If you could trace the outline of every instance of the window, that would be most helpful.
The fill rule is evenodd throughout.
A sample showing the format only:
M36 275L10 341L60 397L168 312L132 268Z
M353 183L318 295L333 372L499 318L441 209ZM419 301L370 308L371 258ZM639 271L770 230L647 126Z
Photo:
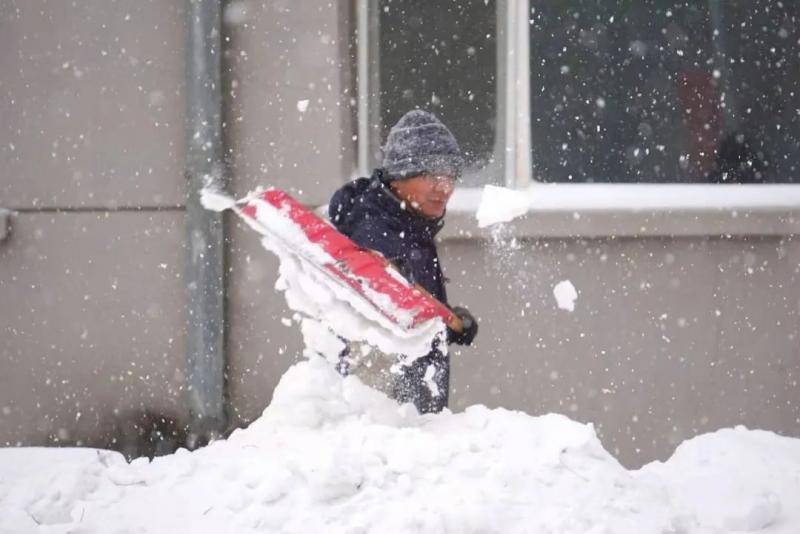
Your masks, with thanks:
M465 2L452 0L437 2L426 0L381 0L376 6L377 30L374 39L378 53L377 98L378 129L375 133L383 143L390 127L408 110L419 107L435 113L453 132L466 155L468 164L464 178L467 185L503 180L502 172L495 160L497 137L497 9L494 1Z
M450 127L466 152L469 164L463 185L476 187L486 183L524 185L530 178L538 182L717 183L800 182L800 2L784 0L495 0L466 1L384 0L375 3L362 0L360 13L368 13L369 89L361 88L369 103L360 110L369 126L359 130L368 140L362 167L379 162L378 148L393 123L408 109L419 107L433 111Z
M800 181L800 2L769 0L648 0L626 1L575 0L530 0L530 97L532 177L544 182L732 182L751 183Z

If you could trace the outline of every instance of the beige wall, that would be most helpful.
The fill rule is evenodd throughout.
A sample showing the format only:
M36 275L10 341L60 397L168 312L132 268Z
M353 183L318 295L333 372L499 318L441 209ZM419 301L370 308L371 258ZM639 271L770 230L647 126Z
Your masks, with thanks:
M92 2L75 9L52 1L0 1L0 44L11 53L2 54L0 149L0 206L17 210L9 237L0 244L0 444L90 443L108 445L128 413L149 409L183 419L183 188L183 15L180 2ZM536 413L558 411L582 421L594 421L607 447L629 465L667 456L677 442L696 433L741 423L800 436L797 341L800 249L794 238L773 236L723 239L714 237L546 238L522 239L516 247L502 241L447 239L441 245L453 303L467 304L481 320L478 345L453 356L453 410L478 402ZM312 205L322 204L355 168L351 65L348 46L350 3L262 2L242 2L226 18L226 126L232 189L239 195L259 184L284 186ZM301 345L297 329L284 327L280 319L291 315L274 289L277 261L262 249L255 234L231 218L229 222L229 393L232 423L245 424L260 415L283 371L298 358ZM556 308L551 287L564 278L572 281L580 293L574 314ZM309 99L308 109L301 114L296 101ZM571 235L567 222L553 236ZM118 210L127 206L144 207L143 211Z
M677 443L700 432L740 424L800 435L800 360L797 349L800 246L794 240L775 238L728 239L704 238L651 238L643 239L549 240L523 242L519 250L508 254L508 248L487 243L483 247L464 241L446 243L444 265L452 279L453 300L466 302L481 317L482 337L477 347L454 359L454 409L476 402L523 409L531 413L562 412L583 422L594 422L606 446L630 466L669 455ZM574 313L558 309L551 288L563 279L571 280L579 292Z
M148 411L179 419L185 418L183 356L184 335L183 218L184 15L182 2L120 1L57 2L0 0L0 118L0 207L15 210L8 237L0 243L0 444L30 444L77 443L123 447L131 428Z
M187 413L183 403L184 369L182 357L184 336L182 264L183 212L140 214L127 212L62 214L38 212L16 215L10 240L0 246L0 443L46 444L80 442L102 444L114 437L117 426L146 410L181 418Z
M173 206L183 204L182 162L184 101L183 44L185 39L183 2L119 1L48 2L43 0L1 0L0 5L0 60L2 107L0 158L3 178L0 182L0 201L5 207L22 208L150 206Z
M232 39L227 55L226 87L230 107L227 116L233 191L240 196L265 182L288 190L310 205L326 202L331 184L344 183L354 170L355 148L352 136L355 131L351 63L349 56L349 2L282 1L269 2L243 1L238 17L227 17L226 30ZM298 111L298 101L308 100L306 111Z

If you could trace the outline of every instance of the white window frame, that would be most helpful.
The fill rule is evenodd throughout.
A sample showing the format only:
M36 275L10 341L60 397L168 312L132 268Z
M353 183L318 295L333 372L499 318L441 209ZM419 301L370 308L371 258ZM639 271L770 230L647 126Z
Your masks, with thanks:
M502 158L505 185L529 197L529 213L508 226L515 235L525 237L696 236L790 235L800 233L800 184L576 183L543 183L532 179L530 116L530 0L498 0L498 125L496 158ZM368 173L380 146L377 99L372 97L378 82L377 14L372 1L359 0L357 7L358 50L358 167L362 175ZM443 234L444 238L491 238L491 230L478 228L474 215L480 203L482 188L458 187L448 208L448 223Z

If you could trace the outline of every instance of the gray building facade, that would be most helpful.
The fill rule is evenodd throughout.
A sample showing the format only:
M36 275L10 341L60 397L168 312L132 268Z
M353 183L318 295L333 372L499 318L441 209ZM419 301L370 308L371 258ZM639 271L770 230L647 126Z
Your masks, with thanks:
M451 410L477 403L541 414L555 411L595 425L606 447L629 467L667 457L679 442L702 432L739 424L800 437L800 354L798 350L800 193L794 184L800 159L800 14L794 4L766 12L762 0L732 4L650 1L626 11L593 12L580 1L449 2L435 10L418 2L329 2L241 0L215 4L221 15L221 88L225 174L229 192L240 197L259 184L283 187L312 207L324 204L336 187L374 167L385 130L408 108L422 106L440 115L468 150L472 164L454 197L440 245L452 303L469 306L481 324L477 344L453 354ZM190 3L170 0L65 2L0 0L0 111L0 419L0 445L87 445L122 449L132 455L166 451L187 440L191 381L187 367L186 173L187 69ZM224 405L227 431L257 419L283 372L302 355L299 328L281 324L291 313L274 287L278 264L238 220L225 219ZM532 199L530 213L502 227L478 228L474 217L483 184L515 188ZM567 279L579 290L574 313L558 309L551 289ZM739 25L745 10L749 44L724 29ZM171 442L162 446L151 429L169 432Z

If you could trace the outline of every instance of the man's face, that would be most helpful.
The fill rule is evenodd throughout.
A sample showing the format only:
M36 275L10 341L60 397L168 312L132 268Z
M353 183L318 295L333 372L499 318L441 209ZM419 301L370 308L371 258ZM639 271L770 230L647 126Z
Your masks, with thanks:
M444 175L420 175L414 177L393 181L391 186L396 195L418 213L426 217L434 219L443 216L448 202L454 190L455 178Z

